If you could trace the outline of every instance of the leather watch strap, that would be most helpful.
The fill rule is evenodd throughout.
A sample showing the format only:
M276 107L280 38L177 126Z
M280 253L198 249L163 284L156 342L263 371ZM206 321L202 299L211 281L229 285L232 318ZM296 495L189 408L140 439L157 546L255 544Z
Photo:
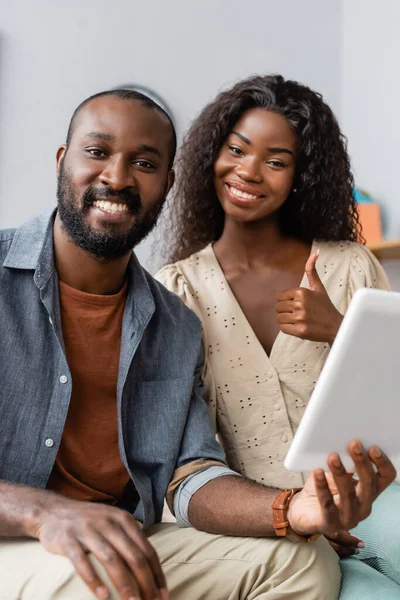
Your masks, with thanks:
M279 537L286 537L292 541L311 542L320 537L320 534L316 534L308 536L302 536L291 529L287 516L289 505L295 494L302 490L302 488L293 488L280 491L275 498L272 505L273 526L276 534Z

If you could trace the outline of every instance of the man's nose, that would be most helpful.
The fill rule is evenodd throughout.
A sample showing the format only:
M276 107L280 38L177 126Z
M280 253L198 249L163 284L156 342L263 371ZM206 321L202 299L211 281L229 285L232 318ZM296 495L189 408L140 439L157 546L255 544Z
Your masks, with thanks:
M125 188L133 187L135 183L131 168L131 164L122 157L115 157L108 161L99 178L102 184L116 191L119 191Z

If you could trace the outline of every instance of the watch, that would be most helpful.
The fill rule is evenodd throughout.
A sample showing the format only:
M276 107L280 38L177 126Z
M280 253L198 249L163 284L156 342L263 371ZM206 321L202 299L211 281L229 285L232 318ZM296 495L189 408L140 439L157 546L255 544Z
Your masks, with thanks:
M275 498L272 505L273 526L277 537L285 537L291 541L300 542L314 542L320 535L319 533L306 536L301 535L295 532L290 526L287 516L289 505L296 493L300 492L303 488L293 488L280 491Z

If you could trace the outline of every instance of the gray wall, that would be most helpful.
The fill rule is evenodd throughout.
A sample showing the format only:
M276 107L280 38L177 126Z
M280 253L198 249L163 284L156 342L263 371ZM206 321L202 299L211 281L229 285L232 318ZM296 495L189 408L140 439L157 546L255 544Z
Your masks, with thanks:
M400 0L343 0L341 91L340 112L342 126L349 140L349 148L357 184L370 192L379 201L382 208L384 236L389 239L400 238L400 188L399 181L400 125L399 117L400 103L400 80L399 75L400 39L399 33L400 15ZM388 260L383 263L394 290L400 291L400 260Z
M340 116L342 125L349 139L349 148L358 185L368 190L379 200L383 208L385 233L387 238L400 238L399 166L400 146L400 80L399 76L400 38L399 34L400 16L400 0L343 0L342 54Z
M253 73L278 72L301 81L322 92L335 111L340 109L340 69L341 1L287 0L280 3L273 0L167 0L151 0L146 3L138 0L12 0L0 0L0 227L13 226L55 204L55 150L64 140L69 119L75 106L89 94L128 82L138 82L156 89L167 100L176 116L179 132L183 132L200 109L223 87ZM148 262L149 243L145 242L138 253L143 262Z

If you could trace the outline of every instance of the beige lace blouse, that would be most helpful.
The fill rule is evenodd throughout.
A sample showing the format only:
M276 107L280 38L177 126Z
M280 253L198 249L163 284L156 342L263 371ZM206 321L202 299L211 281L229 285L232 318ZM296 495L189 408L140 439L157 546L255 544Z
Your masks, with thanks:
M288 472L282 464L329 351L329 344L301 340L280 332L268 357L255 335L233 294L213 251L212 244L185 260L164 267L155 277L178 296L196 313L202 322L206 355L204 377L211 413L231 468L263 484L283 488L303 485L302 473ZM361 287L390 289L386 275L376 258L364 247L351 242L332 243L321 242L313 244L313 249L320 248L317 270L336 308L344 315L354 291ZM308 281L305 274L300 285L308 288Z

